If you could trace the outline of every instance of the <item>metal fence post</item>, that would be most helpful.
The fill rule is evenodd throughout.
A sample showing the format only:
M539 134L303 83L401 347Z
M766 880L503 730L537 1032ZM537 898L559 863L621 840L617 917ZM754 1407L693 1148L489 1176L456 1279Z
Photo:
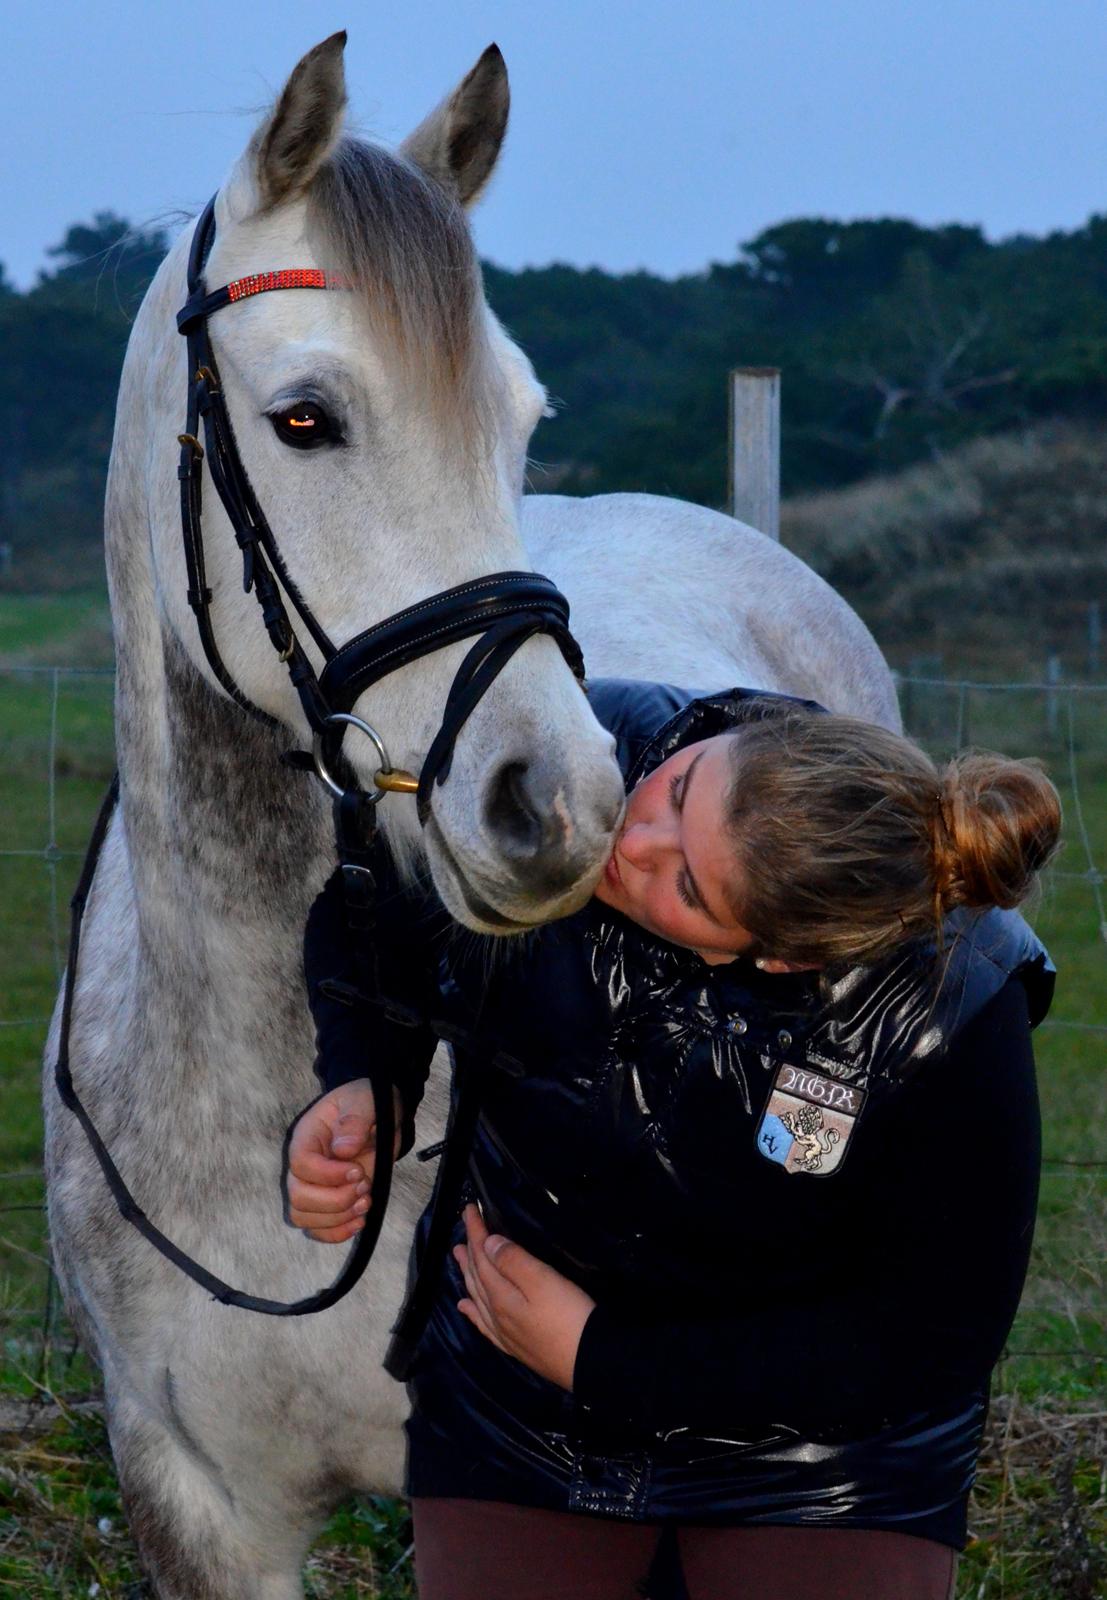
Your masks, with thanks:
M1091 682L1098 678L1100 667L1101 636L1102 634L1100 604L1098 600L1089 602L1087 617L1088 657L1088 677Z
M1056 686L1060 685L1063 679L1062 659L1056 651L1050 651L1046 661L1045 680L1048 686L1046 693L1046 728L1050 738L1056 738L1058 731L1059 709L1059 694Z
M774 539L779 540L780 471L780 369L765 367L739 367L730 373L729 476L732 515Z

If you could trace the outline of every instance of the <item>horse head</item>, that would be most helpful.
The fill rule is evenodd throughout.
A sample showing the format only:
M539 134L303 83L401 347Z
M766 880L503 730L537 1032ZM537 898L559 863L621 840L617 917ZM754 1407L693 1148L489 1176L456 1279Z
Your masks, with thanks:
M341 646L373 624L432 595L494 572L528 567L519 526L527 441L547 401L530 364L487 307L466 213L491 176L506 126L509 92L502 58L495 46L394 153L345 134L344 34L336 34L305 55L217 195L214 240L204 271L207 289L287 269L307 269L345 292L246 295L210 317L211 343L241 459L279 547L284 586L303 597L328 639ZM389 795L380 810L388 839L403 864L425 857L445 905L459 921L485 932L512 932L572 911L588 897L603 867L622 808L622 788L609 735L598 726L554 639L536 635L519 649L473 710L459 735L447 782L435 785L427 825L420 833L411 800ZM222 503L205 481L202 517L212 629L228 671L250 701L302 743L311 736L305 716L242 582L242 559ZM352 710L381 732L394 764L418 770L440 724L448 690L471 639L399 667L361 693ZM156 591L166 625L215 693L224 694L203 652L188 604L179 526L160 462L159 510L151 516ZM160 444L180 429L185 392L180 345L166 333L158 382L147 384ZM181 292L186 237L163 266L150 296L155 315ZM348 733L345 750L360 784L368 790L379 762L369 742ZM324 664L316 641L301 641L317 672Z

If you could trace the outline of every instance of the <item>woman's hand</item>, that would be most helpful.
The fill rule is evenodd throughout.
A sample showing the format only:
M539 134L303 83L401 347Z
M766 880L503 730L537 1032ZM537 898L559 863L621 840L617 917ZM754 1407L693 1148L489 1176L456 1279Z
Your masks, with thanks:
M289 1144L288 1177L288 1220L318 1242L339 1243L349 1240L364 1227L364 1215L369 1208L369 1191L375 1163L376 1113L370 1079L358 1079L334 1089L310 1106L297 1121ZM394 1095L396 1122L396 1154L400 1143L402 1109L398 1093Z
M468 1296L458 1302L458 1309L500 1350L514 1357L534 1371L571 1392L577 1351L584 1327L595 1303L581 1288L504 1236L490 1235L476 1206L468 1205L464 1213L468 1245L455 1247L453 1254L464 1275Z

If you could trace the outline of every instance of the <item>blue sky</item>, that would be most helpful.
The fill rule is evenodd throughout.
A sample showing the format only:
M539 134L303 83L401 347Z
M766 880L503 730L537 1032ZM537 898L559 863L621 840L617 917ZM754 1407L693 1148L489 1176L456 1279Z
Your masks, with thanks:
M925 222L981 223L990 237L1079 226L1093 210L1107 211L1106 7L1103 0L741 0L412 0L405 6L332 1L118 0L105 7L44 2L5 9L3 207L0 259L19 286L28 285L67 225L108 207L138 223L202 203L246 141L255 117L306 47L345 26L352 112L365 131L398 142L494 39L506 56L514 93L511 128L499 171L474 219L480 252L511 268L556 260L673 274L734 256L740 241L787 217L899 215Z

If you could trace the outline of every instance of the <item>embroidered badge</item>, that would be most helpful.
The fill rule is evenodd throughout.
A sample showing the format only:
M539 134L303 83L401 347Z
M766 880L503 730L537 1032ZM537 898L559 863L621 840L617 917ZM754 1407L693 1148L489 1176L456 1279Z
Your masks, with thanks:
M849 1139L866 1099L864 1091L805 1068L783 1063L779 1070L757 1130L757 1148L766 1158L779 1164L788 1172L828 1176L840 1165Z

